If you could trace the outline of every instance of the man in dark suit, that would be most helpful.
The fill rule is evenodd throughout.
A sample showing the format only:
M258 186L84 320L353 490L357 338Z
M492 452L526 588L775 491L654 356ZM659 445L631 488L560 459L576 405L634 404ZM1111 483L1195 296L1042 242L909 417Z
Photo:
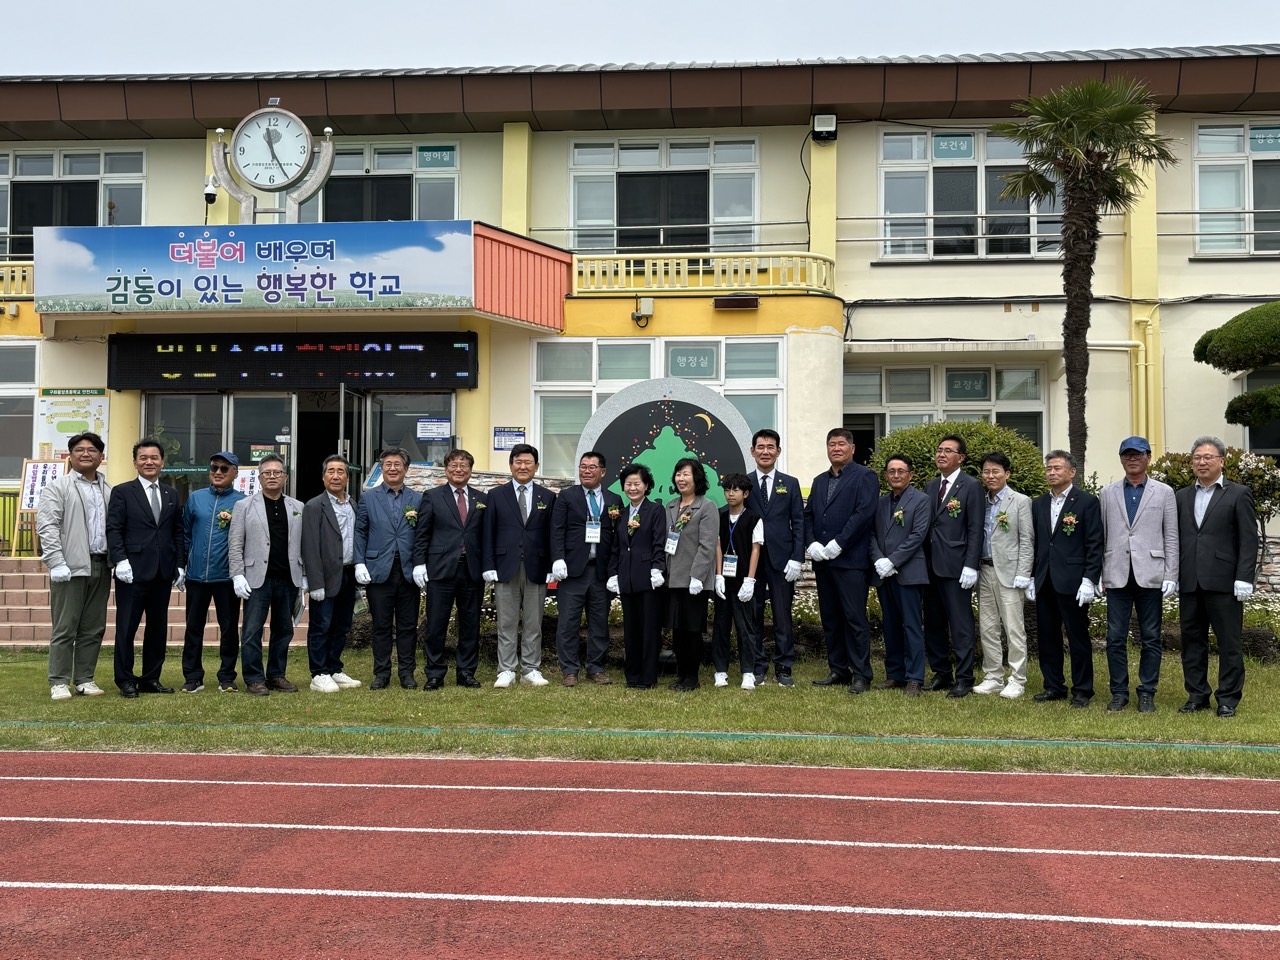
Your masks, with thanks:
M869 688L872 677L869 646L870 632L866 612L868 592L869 549L873 519L878 497L878 483L872 470L853 462L854 446L851 432L839 427L827 432L827 453L831 469L815 477L803 515L805 538L817 581L817 593L827 649L829 674L813 683L820 686L849 685L850 693L861 694Z
M488 496L488 512L484 526L483 579L495 584L494 591L498 633L498 675L494 686L506 689L517 679L534 687L548 684L540 671L542 646L541 628L547 584L550 580L550 520L556 496L553 491L532 481L539 465L538 449L528 444L515 444L508 457L513 481L492 489Z
M925 556L929 571L929 583L923 597L923 618L927 658L934 673L924 690L947 690L949 699L969 696L974 686L975 625L971 594L977 582L984 532L985 504L982 484L961 469L968 453L964 438L950 433L941 439L934 455L939 474L928 482L925 489L932 515L929 535L925 543ZM953 674L952 649L955 657Z
M309 664L312 675L310 690L325 693L361 686L361 682L345 674L341 657L352 622L356 595L354 547L355 507L349 495L349 467L345 458L336 454L326 458L321 469L325 491L308 501L303 508L301 553L311 599L307 638Z
M884 474L891 491L881 497L877 505L870 550L883 616L885 646L886 680L879 686L883 689L901 688L906 696L920 697L924 678L925 658L922 613L922 589L928 585L928 571L922 548L930 530L931 513L928 496L912 486L913 464L905 454L895 454L886 459Z
M1223 472L1226 449L1220 438L1205 436L1193 442L1192 458L1196 484L1176 491L1180 552L1180 617L1184 682L1189 698L1178 712L1191 713L1209 708L1210 689L1208 679L1208 630L1212 626L1219 648L1219 673L1216 694L1218 717L1234 717L1241 698L1245 675L1242 646L1243 603L1253 593L1257 559L1259 531L1250 487L1224 479Z
M483 554L482 534L486 496L469 484L475 459L467 450L453 449L445 455L444 466L447 482L434 488L422 498L414 546L414 580L427 596L427 621L424 639L425 691L441 690L447 670L445 647L451 611L457 606L456 685L469 688L481 686L475 675L478 663L480 619L485 584L481 577Z
M123 697L136 698L140 692L172 694L174 690L161 684L160 678L166 650L168 608L173 586L182 589L186 572L180 565L184 555L184 539L177 490L158 481L164 462L163 449L157 440L147 438L133 445L133 456L137 478L114 488L107 508L106 531L109 559L115 570L117 611L114 666L116 683ZM134 674L134 637L144 615L147 619L143 640L141 677Z
M792 611L796 581L800 578L805 545L804 534L803 500L798 479L778 471L776 465L781 446L779 433L770 429L761 429L753 436L751 452L758 468L749 474L751 488L745 507L761 516L764 524L765 541L760 550L754 606L756 628L760 641L760 656L755 666L756 682L763 682L769 668L765 650L764 613L765 600L771 600L775 644L774 665L775 680L782 686L793 686L791 673L795 657Z
M363 495L357 508L354 549L356 583L365 586L373 627L372 646L374 665L374 678L370 690L380 690L389 687L393 636L400 683L404 689L415 689L417 616L421 594L412 578L412 559L418 510L422 495L404 485L409 459L409 453L401 448L388 448L379 457L383 483Z
M591 450L580 458L578 472L580 483L561 491L556 497L551 519L550 546L553 579L558 582L556 596L559 615L556 644L563 686L573 687L577 684L579 669L579 628L584 608L587 620L586 667L588 679L600 685L613 682L604 668L610 644L608 618L611 596L607 588L609 558L622 501L618 495L604 489L603 483L606 460L603 454Z
M1052 450L1045 456L1045 476L1050 490L1032 501L1032 519L1035 543L1034 579L1027 596L1036 603L1039 662L1045 689L1032 698L1039 703L1067 698L1062 639L1065 630L1072 670L1071 707L1086 708L1094 694L1093 652L1088 632L1088 606L1096 597L1096 584L1101 577L1104 543L1100 504L1096 497L1072 485L1078 469L1075 459L1068 451Z

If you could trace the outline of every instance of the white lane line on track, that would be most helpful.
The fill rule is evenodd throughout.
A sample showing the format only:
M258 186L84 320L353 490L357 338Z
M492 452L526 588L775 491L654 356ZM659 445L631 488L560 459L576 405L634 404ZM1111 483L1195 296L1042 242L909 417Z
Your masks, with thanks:
M1241 932L1280 933L1280 924L1241 923L1156 919L1150 918L1078 916L1007 912L916 909L852 905L582 897L565 897L437 892L196 885L82 883L0 880L0 889L142 893L183 893L288 896L489 903L559 906L633 907L666 909L743 910L848 915L1069 923L1110 926Z
M104 783L167 785L331 789L452 791L550 793L729 798L783 800L818 800L871 803L1116 811L1124 812L1280 816L1280 809L1218 808L1026 801L961 799L864 795L749 791L683 790L672 789L468 784L413 784L305 781L227 780L172 778L60 776L5 775L0 780L51 783Z
M600 840L618 840L739 843L861 849L912 850L951 852L1180 860L1280 864L1280 857L1176 852L1130 851L1019 847L780 837L602 831L572 831L484 828L467 828L289 823L21 816L0 816L0 823L26 823L103 826L302 831L354 833L517 837L527 839L543 837Z

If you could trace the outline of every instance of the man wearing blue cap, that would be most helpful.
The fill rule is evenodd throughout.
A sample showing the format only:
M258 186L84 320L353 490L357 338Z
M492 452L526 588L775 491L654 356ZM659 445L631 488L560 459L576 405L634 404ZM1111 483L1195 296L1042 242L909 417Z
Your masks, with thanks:
M1107 650L1111 696L1108 712L1123 711L1129 702L1128 640L1132 614L1136 612L1141 643L1137 687L1139 713L1153 713L1162 657L1162 598L1174 595L1179 579L1179 534L1175 496L1171 487L1148 476L1152 450L1146 438L1135 436L1122 441L1119 454L1125 477L1101 489L1100 496L1105 545L1101 585L1107 601Z
M228 539L233 507L245 495L234 488L238 470L238 457L230 451L220 451L210 458L208 487L193 492L187 499L183 513L183 528L187 561L186 627L183 652L184 693L197 693L204 689L203 646L209 603L213 601L219 626L219 692L236 692L236 668L240 645L239 635L240 601L234 592L228 564Z

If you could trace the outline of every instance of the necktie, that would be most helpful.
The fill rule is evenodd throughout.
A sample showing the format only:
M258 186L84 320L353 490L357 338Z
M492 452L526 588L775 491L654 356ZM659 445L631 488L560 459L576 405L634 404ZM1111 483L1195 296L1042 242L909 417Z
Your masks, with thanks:
M596 491L593 490L588 493L588 499L590 515L593 521L599 520L600 516L600 509L596 497Z
M158 525L161 513L161 504L158 491L158 485L153 483L150 487L150 501L154 519Z
M464 489L460 488L456 490L457 502L457 507L461 523L465 526L468 514L468 511Z
M939 490L938 505L940 509L946 501L946 493L949 481L945 479L940 479Z
M767 505L769 501L769 476L765 475L760 478L762 494L762 502Z
M522 485L518 489L518 502L523 523L528 521L529 509L526 486Z

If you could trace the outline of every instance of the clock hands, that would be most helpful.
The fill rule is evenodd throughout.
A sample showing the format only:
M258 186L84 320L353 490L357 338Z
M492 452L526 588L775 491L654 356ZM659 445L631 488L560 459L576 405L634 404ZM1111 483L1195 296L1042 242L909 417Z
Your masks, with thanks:
M282 137L279 132L268 127L264 132L264 139L267 143L271 158L280 169L283 175L288 178L289 174L278 157L274 148L275 141Z

